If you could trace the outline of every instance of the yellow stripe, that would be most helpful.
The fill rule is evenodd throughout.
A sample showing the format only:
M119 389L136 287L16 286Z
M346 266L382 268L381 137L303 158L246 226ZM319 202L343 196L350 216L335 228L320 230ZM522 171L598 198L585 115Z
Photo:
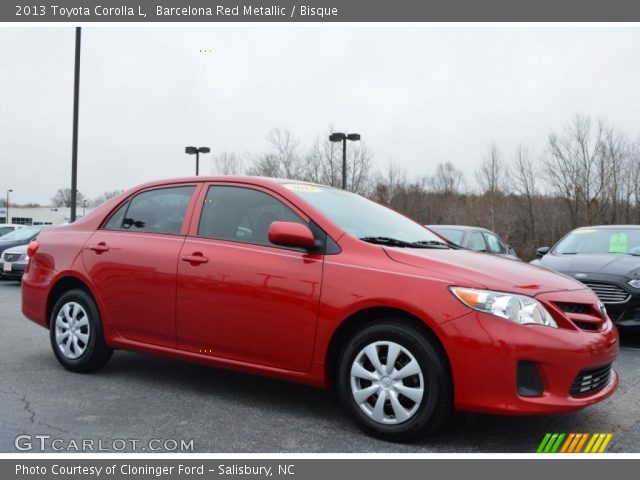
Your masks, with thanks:
M570 433L567 439L564 443L560 451L560 453L564 453L567 451L568 447L574 439L575 435L574 433Z
M591 449L596 440L598 436L598 434L592 434L590 439L584 451L584 453L590 453L591 451Z
M580 453L584 444L588 437L588 434L581 434L581 438L579 443L578 444L575 449L575 453Z
M597 453L600 446L606 435L607 434L597 434L598 437L591 450L591 453Z
M612 438L612 434L610 433L606 435L605 439L600 447L599 453L603 453Z
M575 434L574 433L575 437L573 441L568 450L568 453L573 453L579 441L582 437L582 434Z

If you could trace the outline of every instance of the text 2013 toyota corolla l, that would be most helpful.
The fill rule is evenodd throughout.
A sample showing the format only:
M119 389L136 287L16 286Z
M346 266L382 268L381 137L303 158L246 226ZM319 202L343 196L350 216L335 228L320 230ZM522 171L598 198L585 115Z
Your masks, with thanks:
M103 367L115 349L133 350L291 380L326 388L335 387L355 423L370 435L400 442L429 432L440 424L451 409L508 414L539 414L574 411L609 397L618 386L618 376L611 366L618 352L618 336L596 295L579 282L541 268L457 248L414 221L362 197L333 188L303 182L246 177L197 177L153 182L135 188L106 203L73 224L47 229L29 247L30 260L23 279L22 310L27 317L49 329L53 352L62 365L71 371L86 372Z

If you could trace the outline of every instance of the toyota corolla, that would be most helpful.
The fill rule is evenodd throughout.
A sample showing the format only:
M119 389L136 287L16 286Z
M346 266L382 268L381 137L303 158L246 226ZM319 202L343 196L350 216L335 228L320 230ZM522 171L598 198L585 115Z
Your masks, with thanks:
M514 414L546 414L578 410L611 396L619 382L612 364L618 352L618 336L596 295L582 283L538 267L459 249L410 219L357 195L325 186L296 181L243 177L197 177L145 183L111 200L75 223L45 230L29 246L29 261L23 278L22 309L28 318L48 329L54 355L67 370L84 373L103 367L116 349L138 351L336 389L355 423L370 435L401 442L427 433L439 426L451 410Z

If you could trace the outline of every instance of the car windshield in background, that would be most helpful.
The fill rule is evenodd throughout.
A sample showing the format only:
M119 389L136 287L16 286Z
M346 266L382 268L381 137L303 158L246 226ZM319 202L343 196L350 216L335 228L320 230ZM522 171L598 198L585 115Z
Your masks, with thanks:
M569 234L563 239L559 243L555 248L553 253L559 255L586 254L623 254L640 255L640 228L622 228L618 229L608 228L582 228L574 231Z
M434 232L435 231L452 242L460 245L462 241L464 236L464 232L463 230L447 228L433 228Z
M443 241L423 226L399 214L394 211L358 195L333 188L304 184L285 184L284 187L294 192L314 207L343 230L356 237L372 243L385 244L390 246L409 247L445 247Z
M0 238L1 241L19 241L28 239L39 232L43 228L39 227L34 228L25 228L13 231L5 235Z

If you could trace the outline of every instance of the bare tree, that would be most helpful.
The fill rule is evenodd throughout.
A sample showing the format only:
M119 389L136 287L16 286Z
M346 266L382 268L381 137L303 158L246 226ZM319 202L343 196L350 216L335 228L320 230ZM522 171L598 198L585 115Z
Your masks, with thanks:
M476 174L476 178L481 188L483 193L488 193L494 195L503 192L505 168L502 156L496 144L492 143L489 147L487 154L482 160Z
M513 164L510 173L515 192L520 195L525 209L528 222L528 227L531 233L531 236L535 238L536 232L536 220L534 203L538 193L537 186L538 171L537 166L532 159L527 147L520 145L517 149Z
M71 188L60 188L51 199L52 205L56 207L71 207ZM76 205L82 205L85 199L85 197L82 193L78 191L76 195Z
M87 204L90 208L94 208L111 199L123 193L123 190L119 189L121 190L116 190L106 191L99 196L91 200L88 200Z
M241 157L232 152L223 151L213 157L212 162L212 170L214 174L221 175L241 175L244 170L244 162Z
M442 162L438 164L435 174L429 179L429 184L435 192L451 194L459 194L464 184L464 173L456 168L451 162L448 161L443 163Z

